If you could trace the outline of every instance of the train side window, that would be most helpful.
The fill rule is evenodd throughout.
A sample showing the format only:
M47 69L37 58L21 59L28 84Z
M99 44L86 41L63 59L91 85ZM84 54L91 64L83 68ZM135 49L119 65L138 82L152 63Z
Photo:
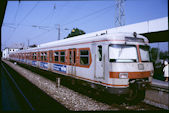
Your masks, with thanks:
M60 62L63 63L65 62L65 51L61 51L60 54Z
M40 60L40 52L38 52L37 55L37 60Z
M54 54L54 58L55 62L58 62L59 60L59 52L55 52Z
M76 52L75 50L73 56L74 54L73 58L74 56L74 65L76 62Z
M29 53L27 53L27 58L29 61Z
M41 61L43 61L43 52L41 52Z
M69 51L69 61L71 65L72 63L72 51Z
M25 53L25 59L27 59L27 53Z
M29 58L31 61L31 53L29 53Z
M89 65L89 51L87 50L80 50L80 64L83 65Z
M100 44L98 47L98 57L99 61L102 61L102 46Z
M44 61L47 61L47 52L44 52L43 56L44 54Z
M34 52L32 55L32 60L34 60Z
M31 56L32 56L32 60L34 60L34 53L32 53Z
M36 60L36 53L34 53L34 60Z

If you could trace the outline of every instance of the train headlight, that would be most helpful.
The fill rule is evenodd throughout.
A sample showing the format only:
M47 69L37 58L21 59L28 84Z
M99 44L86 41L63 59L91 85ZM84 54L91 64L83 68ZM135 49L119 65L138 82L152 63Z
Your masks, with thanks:
M124 79L128 78L128 73L119 73L119 78L123 78Z

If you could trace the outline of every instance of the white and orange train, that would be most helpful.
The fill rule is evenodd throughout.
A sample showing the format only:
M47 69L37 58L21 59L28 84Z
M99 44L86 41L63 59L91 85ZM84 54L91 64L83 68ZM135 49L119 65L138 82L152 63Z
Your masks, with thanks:
M129 94L128 99L134 98L132 99L138 98L139 94L143 94L144 96L145 90L145 86L151 83L152 78L154 70L153 69L153 65L150 61L149 48L148 44L148 40L145 36L138 35L135 33L123 33L117 32L119 33L114 33L92 36L82 35L67 39L52 42L43 44L43 46L32 48L25 50L21 50L10 54L10 59L21 62L29 64L40 68L58 73L63 75L74 77L74 78L86 81L94 88L97 88L97 85L102 86L101 89L109 92L109 93L121 95L125 94Z

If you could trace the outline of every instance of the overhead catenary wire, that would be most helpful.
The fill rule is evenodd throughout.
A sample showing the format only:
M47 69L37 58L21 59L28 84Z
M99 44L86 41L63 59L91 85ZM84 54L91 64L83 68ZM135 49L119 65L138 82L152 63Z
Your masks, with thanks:
M56 8L56 4L54 4L52 14L51 18L50 19L49 24L50 26L53 20L53 16L54 18Z
M90 18L90 22L93 22L93 21L95 22L102 18L99 18L100 15L104 16L105 14L109 14L109 13L111 10L109 10L107 11L107 10L105 10L99 13L97 13L97 15L93 16ZM88 24L86 24L88 21L85 21L79 24L81 25L81 28L84 28L89 25ZM102 24L99 24L97 25L98 26ZM95 19L92 19L92 18L95 18ZM102 25L103 25L103 24ZM110 24L111 25L111 24ZM105 26L105 25L104 26Z
M45 30L54 29L56 28L48 26L43 26L39 24L35 25L31 25L23 24L22 23L21 21L16 27L15 23L4 23L3 26L11 28L16 29L16 28L18 25L21 26L28 27L32 27L41 29ZM22 20L23 22L25 17L26 18L31 12L32 12L35 7L37 7L38 1L34 6L33 8L32 6L32 8ZM51 14L50 12L43 20L43 21L39 22L42 23L45 19L46 20L47 17L48 19ZM55 7L56 3L53 8L52 6L52 9L54 9L52 12L52 18L53 16L55 8L56 10L56 5Z
M51 31L56 30L56 28L54 27L45 26L37 25L30 25L22 24L25 20L30 14L37 6L38 2L33 6L35 7L31 7L33 8L27 13L23 19L21 19L21 20L16 27L16 29L14 29L14 33L18 28L19 26L32 27L42 29L47 30L49 31L43 32L41 34L35 35L37 36L41 35L42 34L42 35L46 33L49 33L51 30L48 29L54 29ZM111 8L112 6L113 5L100 9L88 14L81 17L73 20L67 23L61 25L62 27L66 25L71 24L78 21L86 19L88 17L92 16L101 12L103 12L107 9ZM56 6L54 3L52 10L53 9L51 13L53 14L50 16L54 17L53 16L55 17L53 13L55 12ZM32 36L34 37L30 39L33 39L34 38L35 40L35 36Z
M104 12L107 9L112 7L112 5L104 8L100 9L89 14L74 20L73 21L77 21L82 18L84 19L85 17L93 16L94 14L97 14L101 12ZM40 36L46 33L49 33L49 31L51 31L50 29L49 31L46 32L44 32L33 37L33 38L30 39L35 39L36 38L37 39ZM53 13L55 11L55 5L54 4ZM62 26L67 24L63 24ZM52 15L53 18L53 15ZM72 21L71 21L72 22ZM53 31L53 30L52 30ZM37 38L36 37L37 37Z
M20 2L18 2L18 6L16 10L16 12L14 16L14 23L15 23L18 12L20 6Z
M37 6L39 2L39 0L31 9L23 18L18 24L18 26L26 19Z
M42 19L37 25L42 25L40 24L44 23L44 21L48 20L46 19L50 17L53 11L52 11L50 12L49 12L47 16Z
M93 12L78 18L68 22L64 24L61 25L64 26L69 24L73 24L73 23L84 19L90 16L92 16L107 9L112 7L112 5L107 7L106 7Z
M31 38L29 38L29 40L36 39L43 35L45 33L47 33L52 31L56 29L51 29L53 30L46 31L34 36ZM45 34L45 35L46 35L47 34Z
M11 37L9 37L8 43L12 37L13 37L19 26L31 13L37 6L39 2L39 1L33 6L35 7L32 7L30 11L25 15L23 19L19 22L11 35Z

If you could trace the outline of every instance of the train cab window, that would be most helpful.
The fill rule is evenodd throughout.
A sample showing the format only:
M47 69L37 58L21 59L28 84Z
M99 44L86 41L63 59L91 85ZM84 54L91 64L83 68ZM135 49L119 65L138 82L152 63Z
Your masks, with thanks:
M60 54L60 62L63 63L65 62L65 51L61 51Z
M136 46L132 45L124 45L116 44L112 44L110 45L109 46L109 61L112 62L137 62L138 60L137 51Z
M99 61L102 61L102 46L100 44L98 47L98 57Z
M87 50L80 50L80 64L83 65L89 65L89 51Z
M44 52L44 61L47 61L47 52Z
M150 57L149 53L150 51L150 47L149 46L141 45L139 46L141 58L142 63L143 62L150 62Z
M59 52L55 52L54 54L54 58L55 62L58 62L59 60Z

